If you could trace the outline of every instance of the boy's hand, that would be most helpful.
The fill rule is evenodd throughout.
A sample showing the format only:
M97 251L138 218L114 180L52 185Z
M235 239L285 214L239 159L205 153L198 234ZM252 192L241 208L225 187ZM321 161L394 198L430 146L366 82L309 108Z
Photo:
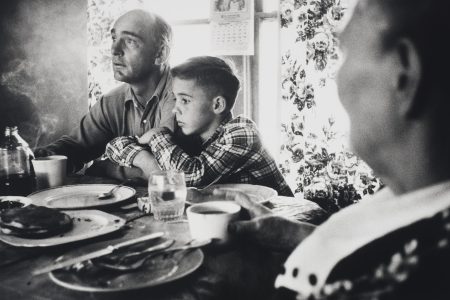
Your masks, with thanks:
M152 136L158 132L159 132L158 128L153 128L149 130L140 137L139 136L137 140L139 144L149 144L152 137Z
M229 189L219 189L214 191L214 195L220 195L225 196L225 199L237 201L236 202L248 211L251 219L247 221L237 221L230 224L228 228L229 232L246 240L250 240L266 248L281 251L291 251L307 236L315 229L314 225L294 221L275 215L266 207L252 200L244 193Z
M152 154L148 151L144 150L138 153L133 160L132 165L138 168L142 171L145 178L146 179L148 179L151 173L156 171L161 170L156 160Z

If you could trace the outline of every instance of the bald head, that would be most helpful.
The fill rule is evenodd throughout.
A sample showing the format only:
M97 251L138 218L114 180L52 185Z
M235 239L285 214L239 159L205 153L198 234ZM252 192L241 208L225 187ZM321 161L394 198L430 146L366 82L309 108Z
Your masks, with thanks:
M171 28L162 18L157 15L141 10L132 10L119 17L111 29L112 44L111 48L114 76L116 80L133 84L145 82L150 78L158 76L167 62L170 51L171 35Z
M158 15L141 9L135 9L127 12L118 18L115 23L112 30L113 31L119 26L126 29L129 28L151 42L156 52L163 52L162 62L166 62L167 61L170 50L172 38L172 31L170 25Z

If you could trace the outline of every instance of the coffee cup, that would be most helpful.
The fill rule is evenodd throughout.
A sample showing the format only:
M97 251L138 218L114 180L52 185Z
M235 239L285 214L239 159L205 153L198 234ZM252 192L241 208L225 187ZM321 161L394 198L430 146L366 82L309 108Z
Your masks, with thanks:
M52 156L34 158L32 161L33 166L36 177L37 187L39 189L43 189L51 187L55 187L60 186L64 184L66 178L67 166L67 157L62 155L50 155Z
M225 244L229 242L230 238L228 231L228 225L229 223L238 219L241 207L233 201L212 201L191 205L186 211L190 232L193 239L201 240L212 239L217 244Z

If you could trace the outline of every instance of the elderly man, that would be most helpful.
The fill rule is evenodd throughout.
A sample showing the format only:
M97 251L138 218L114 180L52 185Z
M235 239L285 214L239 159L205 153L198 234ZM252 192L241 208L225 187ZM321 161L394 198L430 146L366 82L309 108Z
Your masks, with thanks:
M252 220L233 223L229 230L266 246L285 246L286 251L300 243L287 260L275 283L284 299L294 298L299 299L450 299L450 135L448 121L450 110L447 73L450 68L449 46L441 40L450 31L450 2L446 0L359 0L340 36L343 62L337 77L340 98L349 115L351 123L351 146L369 164L388 186L372 198L338 212L317 228L304 223L296 223L276 217L263 207L250 201L245 195L231 191L216 191L236 200L249 210Z
M76 171L82 168L84 164L99 157L104 153L106 144L115 137L122 136L139 136L154 127L165 126L173 129L175 124L172 111L174 103L171 88L171 78L167 61L170 50L172 33L169 25L160 16L141 10L133 10L122 15L115 23L111 30L112 44L111 49L113 70L115 79L125 83L101 97L70 135L64 136L52 144L44 148L35 150L38 156L43 156L51 154L60 154L67 155L69 159L69 170ZM95 175L106 175L118 178L139 176L143 173L138 169L122 168L108 161L98 161L91 167Z

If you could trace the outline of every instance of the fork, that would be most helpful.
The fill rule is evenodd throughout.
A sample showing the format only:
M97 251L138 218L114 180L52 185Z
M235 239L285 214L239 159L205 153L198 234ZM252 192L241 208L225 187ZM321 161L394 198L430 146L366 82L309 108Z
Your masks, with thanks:
M109 264L101 263L101 266L112 270L125 272L134 271L142 267L146 261L156 255L161 254L167 255L169 253L179 251L184 251L177 259L179 262L186 254L190 252L185 250L192 250L207 245L212 241L209 239L207 240L193 242L195 241L193 240L181 246L175 247L169 249L153 252L133 262L129 263L125 262L125 257L121 258L117 264ZM135 256L139 254L131 253Z

